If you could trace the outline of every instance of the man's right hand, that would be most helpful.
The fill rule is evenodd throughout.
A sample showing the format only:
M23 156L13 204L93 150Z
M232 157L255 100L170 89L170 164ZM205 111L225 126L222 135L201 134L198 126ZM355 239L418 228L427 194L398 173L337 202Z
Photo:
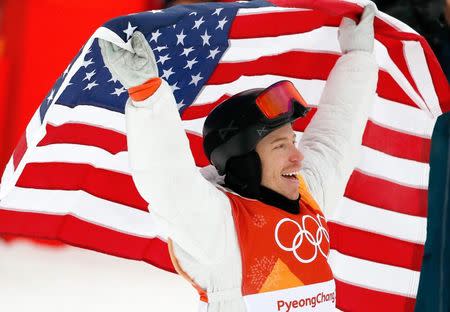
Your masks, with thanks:
M342 52L345 53L352 51L365 51L370 53L373 51L374 41L374 31L373 24L374 18L377 12L377 7L373 2L369 2L365 7L360 21L358 25L352 19L345 17L343 18L339 28L338 38Z
M117 78L126 89L142 85L142 84L152 78L158 77L158 70L153 52L144 36L141 32L135 31L131 38L131 45L135 53L130 52L102 39L99 39L99 43L104 62L110 71L113 77Z

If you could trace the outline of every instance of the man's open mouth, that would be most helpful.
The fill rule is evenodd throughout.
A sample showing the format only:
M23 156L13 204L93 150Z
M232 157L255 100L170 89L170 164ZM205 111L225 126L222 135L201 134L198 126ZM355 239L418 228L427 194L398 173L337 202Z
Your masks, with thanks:
M282 174L282 177L293 181L297 181L298 179L297 174L298 176L299 172L289 172L291 173L286 173Z

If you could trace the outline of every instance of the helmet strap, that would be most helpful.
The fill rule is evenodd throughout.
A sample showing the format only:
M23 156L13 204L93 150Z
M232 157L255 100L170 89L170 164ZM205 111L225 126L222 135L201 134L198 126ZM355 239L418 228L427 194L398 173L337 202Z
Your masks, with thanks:
M246 154L230 158L227 162L225 170L225 185L237 193L245 197L258 199L260 195L261 172L262 170L261 161L256 151L252 151Z

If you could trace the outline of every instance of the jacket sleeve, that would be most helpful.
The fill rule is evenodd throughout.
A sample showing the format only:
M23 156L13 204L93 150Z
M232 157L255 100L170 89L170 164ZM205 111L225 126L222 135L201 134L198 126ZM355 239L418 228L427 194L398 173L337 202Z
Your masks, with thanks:
M347 181L357 163L364 130L372 104L376 96L376 88L378 77L378 69L374 54L362 51L352 51L340 57L330 74L321 97L317 112L306 129L300 141L299 148L304 155L303 165L301 171L312 194L326 215L332 214L338 200L343 195Z
M188 253L202 263L212 263L221 258L224 250L225 238L232 222L230 203L227 196L210 183L201 175L196 166L189 147L189 142L185 133L170 86L163 79L161 84L154 94L145 100L137 102L129 99L125 107L128 149L132 176L138 191L149 204L149 209L162 224L167 227L169 237Z

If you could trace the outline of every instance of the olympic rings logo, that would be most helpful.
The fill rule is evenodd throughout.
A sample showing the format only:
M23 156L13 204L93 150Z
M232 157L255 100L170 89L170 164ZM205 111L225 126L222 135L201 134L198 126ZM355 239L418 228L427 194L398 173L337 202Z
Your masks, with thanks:
M302 225L295 221L289 218L285 218L279 221L275 229L275 239L277 244L281 249L285 251L292 252L297 260L302 263L309 263L315 260L319 251L327 259L327 254L321 249L321 244L324 239L329 243L330 241L329 237L329 233L323 225L321 219L325 222L325 218L317 214L318 220L309 215L304 215L302 219ZM293 224L297 227L299 231L295 236L290 246L286 246L281 243L279 237L279 232L280 228L283 224L288 222ZM309 258L305 259L301 257L298 253L299 248L308 241L314 248L314 254ZM309 219L313 220L318 227L315 237L307 228L305 222Z

